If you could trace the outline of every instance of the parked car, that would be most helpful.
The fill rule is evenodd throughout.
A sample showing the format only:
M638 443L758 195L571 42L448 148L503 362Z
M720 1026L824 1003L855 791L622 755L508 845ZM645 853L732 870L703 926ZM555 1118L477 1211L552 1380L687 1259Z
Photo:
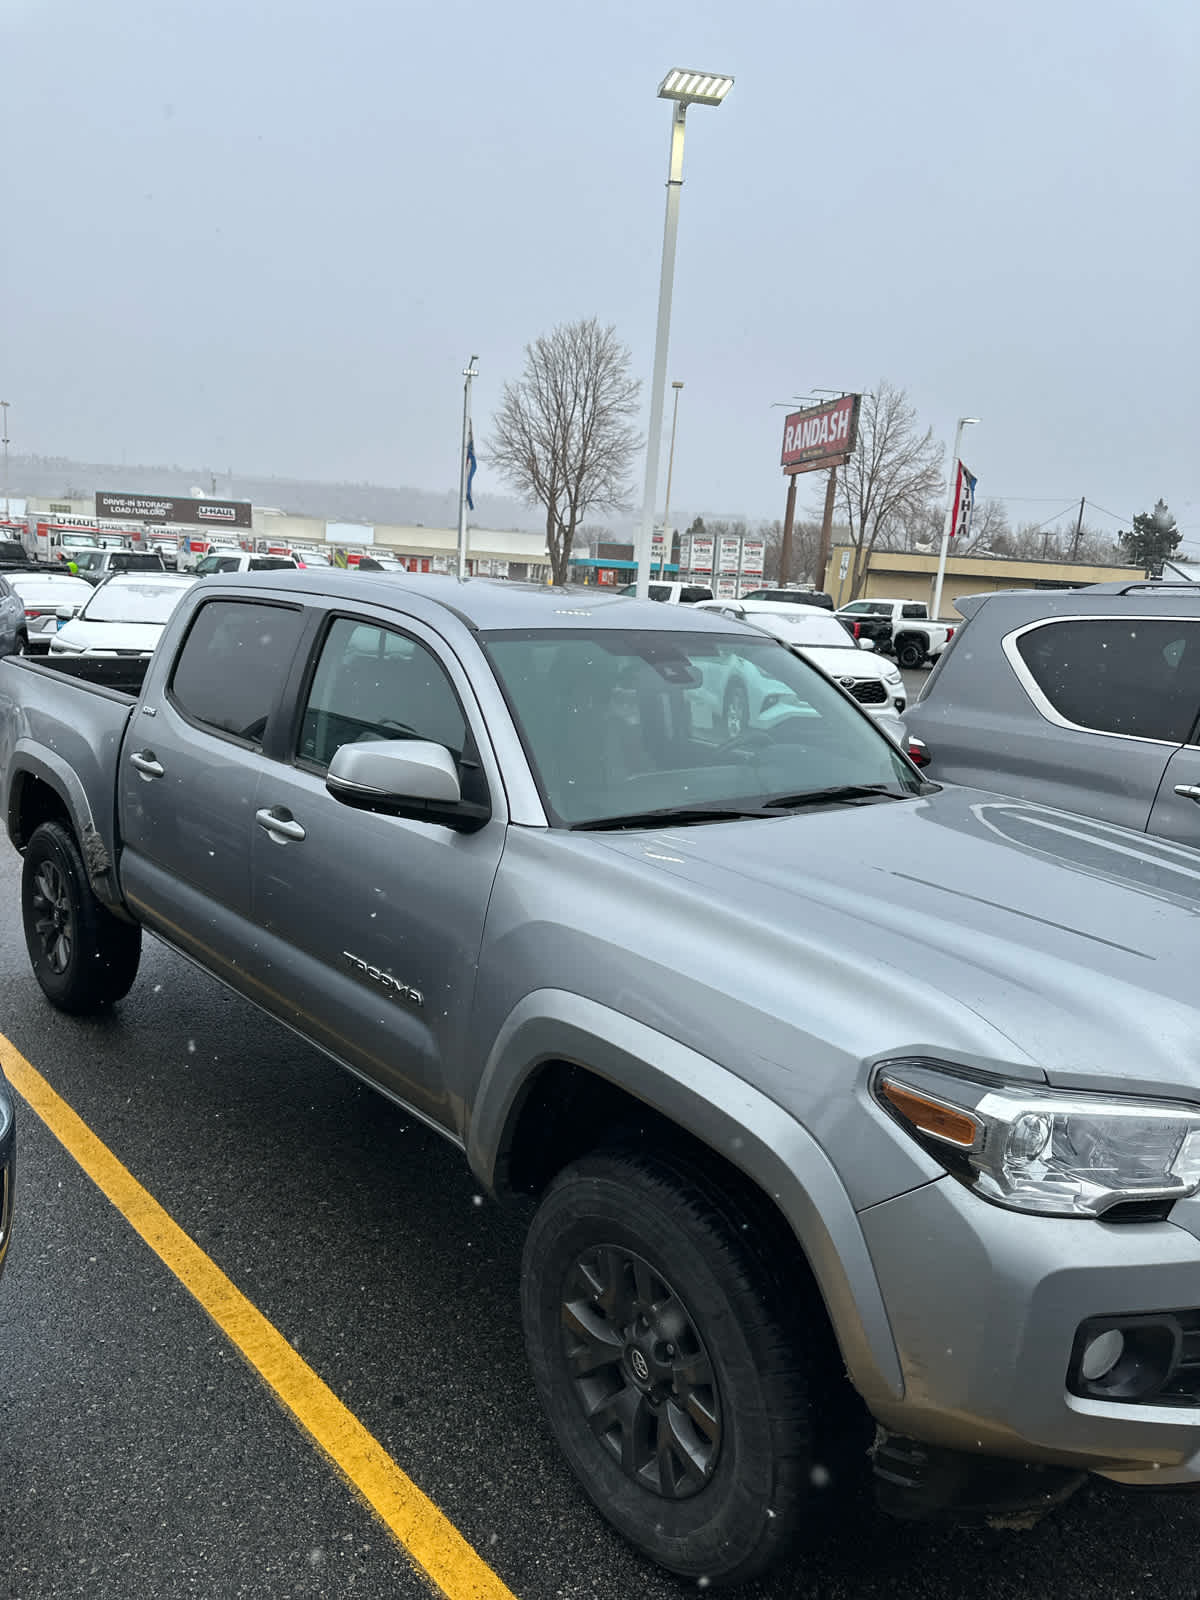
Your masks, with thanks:
M220 573L234 573L258 571L296 570L304 565L293 556L263 555L246 552L215 552L202 557L193 569L197 577L211 576Z
M201 581L185 592L150 660L0 661L0 813L22 858L22 915L31 968L49 1003L77 1016L112 1008L134 984L146 929L446 1134L483 1188L531 1211L519 1284L526 1350L549 1427L593 1502L635 1546L695 1583L748 1581L781 1557L858 1471L873 1472L882 1504L907 1516L1044 1511L1091 1474L1139 1487L1200 1487L1200 1000L1194 974L1200 883L1193 851L986 791L930 785L826 677L776 639L701 610L521 585L288 572ZM732 738L718 710L734 677L771 687ZM1192 645L1169 601L1159 666L1176 671ZM1154 608L1117 618L1126 630L1160 625Z
M652 580L649 586L649 599L656 602L689 605L714 598L711 586L703 584ZM636 582L620 586L616 592L623 596L636 596Z
M798 650L803 656L850 693L871 715L891 720L904 714L908 697L899 669L889 660L856 642L841 622L818 608L790 603L746 599L738 600L717 600L701 603L698 609L710 610L745 622L773 635ZM893 736L905 732L892 726Z
M65 619L62 614L66 609L79 610L93 594L93 585L56 567L38 563L23 570L12 570L4 574L10 586L20 598L24 608L24 650L30 654L45 654L49 649L50 643Z
M899 665L906 670L914 670L938 657L956 631L957 622L940 622L929 618L927 605L923 602L900 599L876 598L854 601L839 609L837 615L851 624L857 637L870 639L880 651L894 654Z
M6 539L0 539L0 570L19 569L27 569L33 564L25 547L19 540Z
M114 573L134 572L145 573L166 571L161 555L153 551L137 551L123 545L111 544L94 549L75 551L73 558L79 576L95 586Z
M78 614L65 621L50 640L49 655L150 656L180 599L196 580L192 575L148 572L117 574L105 580L96 588Z
M206 557L212 555L239 555L243 553L241 546L228 540L211 539L204 535L185 535L179 540L176 564L176 571L194 572L199 562Z
M834 602L829 594L811 587L791 586L777 586L775 587L762 587L748 591L742 598L748 600L757 600L801 604L829 610L834 610Z
M0 656L15 654L24 654L27 648L27 632L23 601L4 573L0 571Z
M906 718L916 757L936 778L990 788L1195 846L1200 843L1200 591L1192 584L1123 583L1062 592L1006 592L965 597L955 603L967 618Z

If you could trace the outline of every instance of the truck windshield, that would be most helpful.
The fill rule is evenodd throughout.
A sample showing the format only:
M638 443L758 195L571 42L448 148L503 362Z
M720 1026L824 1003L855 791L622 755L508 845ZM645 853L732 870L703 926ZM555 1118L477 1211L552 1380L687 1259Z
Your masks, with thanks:
M716 634L564 629L490 633L483 643L514 715L551 819L559 826L575 827L684 807L699 821L719 808L745 813L789 797L853 788L908 796L922 792L922 780L896 749L824 676L778 641Z

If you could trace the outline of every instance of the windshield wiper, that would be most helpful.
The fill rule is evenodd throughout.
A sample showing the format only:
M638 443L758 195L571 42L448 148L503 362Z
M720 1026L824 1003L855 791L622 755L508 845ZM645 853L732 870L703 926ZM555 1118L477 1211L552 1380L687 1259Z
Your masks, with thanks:
M914 797L915 791L901 790L889 784L863 784L834 786L771 797L762 803L767 811L797 808L811 804L849 802L882 799L900 800Z
M655 827L661 825L677 826L754 818L771 817L774 813L759 806L733 807L721 804L695 804L621 815L572 824L569 831L597 831Z

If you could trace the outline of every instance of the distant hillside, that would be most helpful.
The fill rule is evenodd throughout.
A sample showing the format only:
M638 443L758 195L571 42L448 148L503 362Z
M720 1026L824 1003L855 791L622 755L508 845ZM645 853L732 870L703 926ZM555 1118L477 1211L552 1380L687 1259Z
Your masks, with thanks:
M407 486L395 487L364 483L326 483L285 478L221 473L215 477L215 495L278 507L288 512L336 521L452 527L457 521L457 497L453 491L439 493ZM177 466L118 466L53 457L12 456L10 470L11 494L67 498L86 497L98 489L188 496L193 486L213 491L214 479L207 469ZM544 515L509 496L477 493L471 524L501 530L538 531L544 527Z

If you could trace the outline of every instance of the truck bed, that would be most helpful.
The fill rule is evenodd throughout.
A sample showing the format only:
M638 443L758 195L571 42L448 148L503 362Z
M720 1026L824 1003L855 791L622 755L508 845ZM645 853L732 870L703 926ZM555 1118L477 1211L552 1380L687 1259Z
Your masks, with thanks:
M117 855L116 818L117 768L123 741L148 665L148 659L62 656L37 659L11 656L0 659L0 771L9 770L15 753L23 749L37 753L33 770L19 778L10 797L9 833L21 808L25 783L36 784L40 775L60 782L71 797L93 888L103 903L118 907L121 902L112 865ZM93 809L92 796L104 804Z

